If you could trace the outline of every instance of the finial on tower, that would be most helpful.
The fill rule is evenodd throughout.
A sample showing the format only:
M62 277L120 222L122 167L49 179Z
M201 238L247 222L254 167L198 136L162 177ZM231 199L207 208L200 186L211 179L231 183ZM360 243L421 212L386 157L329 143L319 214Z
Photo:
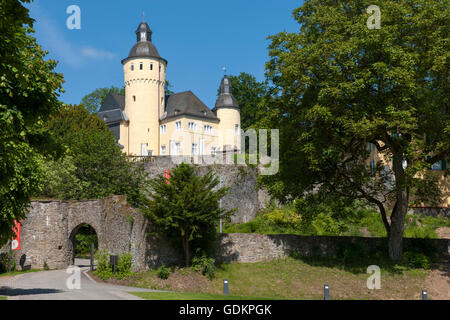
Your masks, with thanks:
M225 66L223 67L222 68L223 72L224 70L224 75L226 75L227 68Z
M143 11L142 16L142 22L145 22L145 11Z

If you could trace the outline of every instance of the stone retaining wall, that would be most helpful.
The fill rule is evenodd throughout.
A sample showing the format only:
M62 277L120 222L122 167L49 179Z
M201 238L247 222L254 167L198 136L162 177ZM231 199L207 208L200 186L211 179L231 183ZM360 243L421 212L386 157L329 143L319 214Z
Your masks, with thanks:
M344 237L318 236L276 235L248 234L221 234L217 241L216 252L216 259L220 262L257 262L286 257L293 251L297 252L301 256L306 256L312 253L322 256L330 256L335 254L340 243L349 242L361 244L367 252L375 249L382 244L386 240L382 238ZM440 256L445 256L449 254L450 239L404 239L405 246L413 242L429 241L435 245Z

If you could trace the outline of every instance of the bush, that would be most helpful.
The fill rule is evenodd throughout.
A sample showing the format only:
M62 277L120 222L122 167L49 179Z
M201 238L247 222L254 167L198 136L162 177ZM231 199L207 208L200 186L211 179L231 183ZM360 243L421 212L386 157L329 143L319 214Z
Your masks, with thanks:
M109 260L110 256L106 250L101 250L103 251L97 253L96 257L97 263L97 268L94 272L94 274L103 280L107 280L112 278L117 279L122 279L127 277L132 274L131 269L132 264L131 262L132 258L131 254L127 253L119 256L118 263L115 274L112 271L112 267Z
M337 254L337 258L341 259L344 264L353 264L359 261L365 257L366 253L363 246L359 243L347 242L343 242L338 245Z
M0 253L0 273L3 273L8 272L9 266L9 252L4 252L6 253ZM12 270L13 272L16 268L15 259L15 254L13 251L12 256L11 272Z
M123 276L128 276L131 274L132 258L131 254L127 253L120 256L119 256L117 269L117 273L121 274Z
M408 251L409 252L404 252L403 257L403 263L409 267L412 268L418 268L429 269L431 264L430 258L428 257L424 254L420 252Z
M165 280L169 277L171 272L170 269L171 268L166 267L163 265L157 269L157 276L162 279Z
M199 257L197 256L192 258L192 268L194 271L201 272L202 274L207 276L210 281L214 278L216 270L217 269L215 265L215 260L204 255L203 255Z

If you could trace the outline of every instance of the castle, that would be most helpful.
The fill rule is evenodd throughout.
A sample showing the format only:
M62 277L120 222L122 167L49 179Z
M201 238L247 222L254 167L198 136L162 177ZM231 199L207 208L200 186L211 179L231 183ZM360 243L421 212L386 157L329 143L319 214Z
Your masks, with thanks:
M137 42L132 48L127 58L123 61L125 95L110 93L101 107L98 114L113 132L119 145L126 154L132 156L179 156L214 155L219 152L232 150L236 152L240 150L240 134L241 130L239 105L232 94L230 79L225 75L220 83L220 94L213 109L208 108L193 92L187 91L166 96L165 93L167 60L161 57L152 41L152 32L147 22L141 22L136 31Z

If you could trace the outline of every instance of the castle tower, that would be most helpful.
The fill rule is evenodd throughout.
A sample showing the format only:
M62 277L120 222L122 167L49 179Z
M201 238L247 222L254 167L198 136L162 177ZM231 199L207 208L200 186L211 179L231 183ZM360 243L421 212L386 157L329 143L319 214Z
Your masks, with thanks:
M166 76L167 61L161 57L152 42L152 31L146 22L141 22L136 31L137 42L131 50L127 58L122 61L124 73L125 97L125 112L129 119L127 136L128 140L126 153L130 155L159 155L160 148L159 143L160 139L159 134L159 118L163 115L164 109L164 91Z
M220 121L218 126L219 134L219 148L222 150L240 150L240 142L241 144L240 135L241 131L240 110L237 102L232 93L232 88L230 79L225 75L221 81L220 88L220 94L213 109Z

